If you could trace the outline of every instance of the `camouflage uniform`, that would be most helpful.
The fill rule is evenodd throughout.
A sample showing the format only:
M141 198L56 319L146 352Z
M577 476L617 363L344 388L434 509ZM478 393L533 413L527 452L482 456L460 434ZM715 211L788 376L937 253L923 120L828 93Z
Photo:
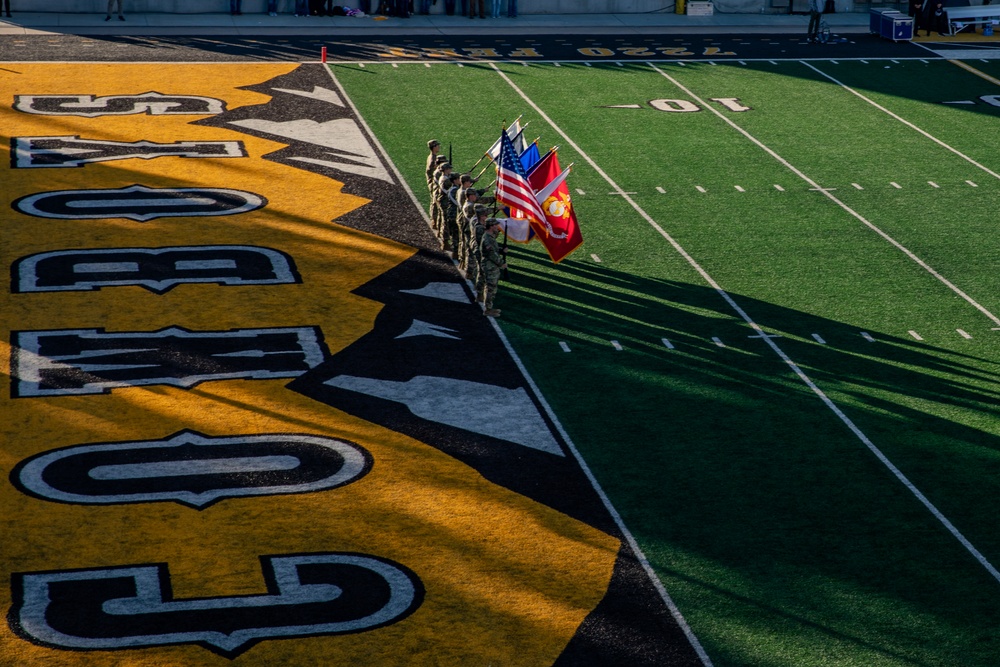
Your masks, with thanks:
M453 257L458 257L459 247L458 249L460 235L458 225L458 221L459 209L456 197L459 189L459 174L451 174L449 186L445 192L446 196L444 203L444 213L443 244L445 249L453 253Z
M481 261L479 249L482 238L485 233L485 222L488 211L485 206L477 204L475 208L476 215L470 219L468 224L470 231L470 254L468 278L474 286L474 290L478 301L482 303L485 286L485 276L481 267Z
M428 186L430 197L430 204L429 215L432 225L437 231L436 224L438 213L439 196L438 187L438 180L441 174L441 166L446 163L447 158L443 156L437 156L436 161L437 166L431 174Z
M475 207L479 192L470 188L461 191L465 193L464 203L458 215L459 240L459 267L468 277L471 271L470 266L470 258L472 242L471 238L472 230L471 224L476 216Z
M499 315L500 311L493 308L494 299L498 289L498 284L504 264L504 259L500 252L499 244L492 233L484 232L480 244L479 250L481 261L481 269L484 276L485 290L484 303L486 315L494 317ZM498 224L496 220L492 218L486 221L487 229Z
M443 240L444 236L445 222L444 223L445 208L448 200L447 193L449 188L451 187L450 178L451 165L445 161L437 172L435 184L436 200L436 207L434 221L434 229L440 241Z
M461 187L458 199L460 209L464 208L465 203L468 190L475 183L469 174L463 174L461 177Z
M436 140L432 140L428 142L429 153L426 162L426 168L425 170L428 187L430 187L432 181L433 173L436 169L437 165L437 153L434 149L440 146L440 142Z

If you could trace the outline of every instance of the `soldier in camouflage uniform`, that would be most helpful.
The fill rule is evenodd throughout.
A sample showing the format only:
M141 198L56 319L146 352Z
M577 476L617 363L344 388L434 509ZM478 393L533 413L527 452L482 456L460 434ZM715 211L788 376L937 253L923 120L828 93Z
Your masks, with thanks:
M460 186L460 174L452 172L449 176L449 183L444 204L444 211L443 246L454 258L458 257L459 232L458 223L459 209L457 197Z
M478 302L482 302L485 288L485 275L481 269L480 246L481 240L485 233L485 224L488 214L488 208L477 203L474 207L475 216L469 221L470 235L470 248L469 273L468 278L473 285Z
M484 304L485 308L484 315L491 317L499 317L502 311L493 308L494 301L498 288L498 283L503 271L507 266L496 238L501 228L499 222L494 218L490 218L485 221L485 231L481 239L479 249L481 264L481 270L484 275L485 289Z
M429 215L433 229L437 232L438 207L439 201L438 180L441 175L441 166L448 161L446 156L438 155L435 160L437 165L431 175L430 181L428 186L430 194L430 206Z
M437 167L437 158L441 143L436 140L429 140L427 144L429 152L426 162L426 176L427 186L431 196L431 208L433 208L433 182L434 172ZM429 215L432 215L432 211L429 211Z
M495 197L485 195L489 190L489 188L476 189L479 195L479 203L487 206L495 202ZM462 177L462 191L465 192L475 184L479 179L474 179L468 174L464 174ZM460 198L460 203L464 205L464 203Z
M465 197L468 190L475 182L469 174L463 174L461 177L461 187L459 201L460 208L464 208L465 202Z
M429 186L432 178L433 173L437 166L437 158L440 148L441 143L437 140L429 140L427 144L429 152L426 162L426 178Z
M443 243L445 226L445 210L448 198L447 195L448 190L451 186L451 178L452 168L451 164L447 162L443 162L436 173L435 187L436 197L436 205L434 223L434 230L438 237Z
M464 192L464 204L458 216L459 236L459 268L469 277L472 271L470 267L471 259L470 259L472 243L472 225L476 216L475 209L479 194L475 188L466 188Z

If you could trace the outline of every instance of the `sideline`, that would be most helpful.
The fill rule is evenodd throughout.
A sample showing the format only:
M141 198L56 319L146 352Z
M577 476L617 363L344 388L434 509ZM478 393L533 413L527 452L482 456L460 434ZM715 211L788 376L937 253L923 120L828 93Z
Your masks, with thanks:
M667 233L654 219L627 194L622 193L623 197L639 215L663 237L764 341L800 379L845 425L957 540L996 581L1000 584L1000 573L985 557L885 455L824 392L778 345L750 316L674 238ZM536 104L501 70L492 64L495 71L602 177L617 191L622 191L621 187L606 173ZM650 67L687 94L698 103L749 139L809 183L819 186L711 105L651 63ZM846 210L851 210L827 192L823 192ZM857 214L852 212L854 216L864 220Z
M628 542L674 618L683 631L705 667L713 667L712 661L663 584L632 534L626 527L623 520L613 506L589 468L576 448L552 413L550 407L545 403L546 410L552 417L587 476L613 515L616 522L622 530ZM628 194L605 174L588 155L579 148L552 120L503 72L497 66L494 61L489 65L561 136L618 192L657 229L666 236L664 231L638 207ZM520 367L520 361L504 336L504 342ZM668 236L666 238L686 256L682 249ZM528 372L524 370L526 378ZM534 390L535 385L531 382Z
M711 660L668 593L630 530L595 476L566 430L495 319L489 318L490 322L505 348L564 442L621 532L626 542L692 646L705 667L713 667ZM324 66L344 100L351 108L406 191L428 225L430 221L419 201L390 156L378 140L335 75L332 66ZM462 282L468 285L468 280Z

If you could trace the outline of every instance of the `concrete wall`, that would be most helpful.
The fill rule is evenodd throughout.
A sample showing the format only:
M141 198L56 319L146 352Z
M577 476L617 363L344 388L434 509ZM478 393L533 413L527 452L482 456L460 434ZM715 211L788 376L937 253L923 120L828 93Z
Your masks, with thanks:
M671 9L674 5L673 0L518 0L519 14L561 14L640 13ZM174 13L187 14L210 13L229 13L229 0L123 0L124 11L142 13ZM107 9L107 0L11 0L11 7L13 12L104 13ZM242 9L244 13L263 13L266 9L266 0L243 0ZM278 0L278 12L283 13L292 13L295 0ZM438 0L432 7L432 14L444 14L444 0ZM335 0L335 4L357 8L360 4L358 0ZM460 12L461 0L456 0L456 5ZM372 5L377 6L378 0L372 0Z

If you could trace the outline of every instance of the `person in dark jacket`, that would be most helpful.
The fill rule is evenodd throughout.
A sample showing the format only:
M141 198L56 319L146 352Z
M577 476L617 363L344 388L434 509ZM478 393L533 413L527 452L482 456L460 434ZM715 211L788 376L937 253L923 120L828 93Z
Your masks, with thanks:
M921 28L924 28L927 32L928 37L930 34L930 29L926 27L924 15L923 0L911 0L908 10L908 15L913 18L914 30L914 37L918 37Z
M931 0L928 4L925 13L925 28L929 34L932 29L940 35L944 36L949 32L947 15L942 2L937 0Z

